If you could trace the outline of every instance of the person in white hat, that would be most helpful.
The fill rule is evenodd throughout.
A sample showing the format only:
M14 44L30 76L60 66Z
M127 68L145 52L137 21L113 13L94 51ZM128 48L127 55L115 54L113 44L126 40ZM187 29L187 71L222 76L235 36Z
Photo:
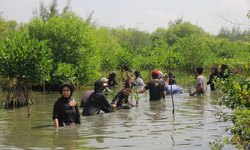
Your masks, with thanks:
M108 95L109 92L113 90L110 90L108 87L108 82L110 80L104 77L102 78L101 79L101 80L103 84L102 90L105 95Z
M161 81L165 86L165 81L163 80L163 76L164 77L162 72L160 71L158 71L159 75L159 81Z

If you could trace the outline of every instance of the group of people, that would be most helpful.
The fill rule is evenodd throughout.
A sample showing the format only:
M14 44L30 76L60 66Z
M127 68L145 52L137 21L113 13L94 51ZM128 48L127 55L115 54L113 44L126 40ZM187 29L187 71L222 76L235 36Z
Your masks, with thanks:
M94 83L94 89L95 90L86 92L83 97L84 101L81 102L83 107L82 115L85 116L92 116L98 114L102 111L106 113L114 111L115 107L121 109L123 103L126 103L133 107L139 105L137 104L135 105L128 101L128 97L133 90L132 87L131 83L127 82L126 81L124 89L117 93L113 102L113 104L110 104L107 99L104 93L103 92L103 85L104 83L100 80L99 80ZM54 103L53 118L55 127L67 126L68 125L81 124L80 114L79 109L77 103L74 99L71 98L72 94L74 91L72 85L68 83L63 83L59 89L59 91L62 96Z
M126 79L124 88L117 93L111 104L107 99L105 95L111 91L107 86L113 86L118 85L115 79L116 73L111 73L108 79L104 77L94 83L94 90L86 92L83 97L81 103L81 107L83 107L82 116L91 116L99 114L102 111L106 113L115 111L115 109L128 109L132 107L136 107L139 105L129 102L128 97L133 91L133 86L139 86L143 87L140 91L137 87L137 93L144 93L149 89L150 101L159 101L165 98L166 94L175 93L181 93L182 91L180 87L176 85L177 83L174 74L170 71L168 75L164 74L160 71L154 70L151 74L152 80L145 85L139 71L135 71L134 74L136 78L134 83L133 80L133 75L130 75L131 70L126 66L127 81ZM53 118L55 127L67 126L68 125L81 124L80 114L77 102L73 99L71 97L74 91L74 89L72 85L68 83L63 83L59 89L62 96L54 103ZM201 67L196 68L196 80L195 84L197 89L192 93L190 93L190 96L202 94L206 92L207 88L207 84L211 84L211 90L215 90L214 86L213 81L219 78L227 78L232 73L226 64L222 64L222 72L218 73L217 67L212 67L209 82L207 82L206 78L202 74L204 69ZM229 74L224 72L229 69Z
M211 68L211 72L208 83L206 79L202 74L203 74L203 68L201 67L196 68L195 75L196 80L195 82L196 90L194 92L190 93L190 96L194 96L195 94L200 95L205 93L207 89L207 85L211 84L210 85L210 87L211 91L216 90L215 85L214 83L219 79L223 79L221 80L226 81L229 77L233 75L233 73L232 71L227 64L222 64L221 66L221 70L219 73L216 66L214 66Z

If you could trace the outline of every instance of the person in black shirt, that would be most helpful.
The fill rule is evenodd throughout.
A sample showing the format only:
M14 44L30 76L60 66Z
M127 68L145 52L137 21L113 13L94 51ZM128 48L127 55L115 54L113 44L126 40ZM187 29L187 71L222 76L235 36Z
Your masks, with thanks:
M210 88L211 90L215 90L214 84L213 81L215 81L215 83L217 79L221 78L220 73L219 75L218 70L216 66L213 66L211 69L211 73L209 78L209 82L208 80L207 85L210 84Z
M140 92L137 88L137 93L143 93L147 90L149 89L150 97L150 101L158 101L162 99L163 98L165 98L166 93L164 84L160 81L159 80L159 74L157 70L154 70L151 75L152 75L153 80L147 83L147 84Z
M108 80L109 78L108 83L109 84L107 85L112 86L118 85L118 84L115 78L116 76L116 72L115 74L114 72L110 74Z
M79 108L78 110L77 102L73 99L71 97L73 93L74 90L71 84L67 83L65 83L60 86L59 91L62 95L59 99L55 102L53 112L53 117L55 127L59 127L67 125L81 124L80 115Z
M230 68L229 70L229 66L226 64L222 64L221 67L221 72L219 73L221 77L224 81L226 80L231 76L233 76L233 72Z
M87 101L87 102L84 107L82 113L83 116L91 116L99 114L101 110L107 113L115 110L112 109L116 107L115 105L111 106L111 105L106 98L102 91L103 84L102 81L99 80L95 82L94 87L95 85L94 91L95 92L91 94Z
M115 100L114 98L113 102L117 107L117 109L129 109L131 105L133 108L134 106L138 106L138 104L134 105L134 104L128 101L128 97L133 90L132 84L128 82L125 82L125 85L124 90L123 88L120 92L119 91L115 97ZM128 106L123 106L122 107L123 103L128 104Z
M169 74L169 85L177 85L177 83L175 79L175 74L174 76L173 72L170 71Z
M92 89L91 91L87 91L83 96L83 97L81 101L80 107L83 108L84 108L85 103L86 104L89 97L94 91Z

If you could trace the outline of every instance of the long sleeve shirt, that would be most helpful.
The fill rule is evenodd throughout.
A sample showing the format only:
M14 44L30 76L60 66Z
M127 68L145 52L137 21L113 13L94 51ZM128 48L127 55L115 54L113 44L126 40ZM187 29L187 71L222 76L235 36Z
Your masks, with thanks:
M78 105L74 106L70 106L69 103L68 98L65 98L61 97L55 102L53 112L53 117L52 115L53 120L56 119L58 119L59 127L64 126L65 123L70 123L81 124L80 113L78 107Z
M106 98L104 94L101 92L95 92L91 94L87 101L86 105L83 110L82 115L85 116L91 116L99 114L101 110L107 113L108 112L110 112L113 108Z

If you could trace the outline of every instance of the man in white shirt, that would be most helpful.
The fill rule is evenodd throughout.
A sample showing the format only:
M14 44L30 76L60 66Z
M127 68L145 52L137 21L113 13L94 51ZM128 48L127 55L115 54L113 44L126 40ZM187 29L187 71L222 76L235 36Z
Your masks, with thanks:
M192 93L190 93L190 96L194 96L195 94L200 95L205 93L207 89L207 82L206 78L202 75L203 71L203 68L202 67L198 67L197 69L196 67L196 82L195 80L196 91Z

